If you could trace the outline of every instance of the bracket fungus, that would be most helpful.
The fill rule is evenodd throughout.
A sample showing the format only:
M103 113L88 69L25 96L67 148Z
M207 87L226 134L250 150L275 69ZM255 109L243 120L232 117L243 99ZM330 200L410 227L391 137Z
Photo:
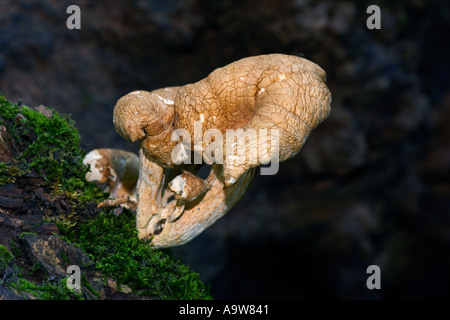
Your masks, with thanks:
M139 158L133 153L116 149L96 149L91 151L84 157L83 164L91 166L86 175L86 180L94 183L101 188L103 192L110 194L110 198L115 199L114 201L110 201L104 204L125 203L131 203L136 202L136 185L139 173Z
M271 54L245 58L215 70L204 79L192 84L155 90L150 92L142 90L131 92L119 99L115 107L113 121L117 132L126 139L139 142L139 174L136 184L137 203L136 210L136 225L140 239L148 238L155 247L168 247L181 245L193 239L233 207L246 192L260 164L278 163L295 156L300 150L312 130L330 114L331 94L325 83L327 74L319 66L301 57L279 54ZM204 163L212 165L209 175L205 180L196 175ZM105 155L109 160L121 151L116 150ZM102 184L105 180L99 179Z

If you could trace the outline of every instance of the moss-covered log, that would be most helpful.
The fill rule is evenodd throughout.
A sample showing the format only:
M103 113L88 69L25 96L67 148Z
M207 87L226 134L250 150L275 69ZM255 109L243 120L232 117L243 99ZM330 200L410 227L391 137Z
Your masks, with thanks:
M97 204L108 197L93 184L86 182L85 175L88 169L81 163L86 151L81 149L78 131L68 116L61 115L53 109L41 106L34 109L8 101L0 95L0 299L191 299L211 299L208 288L199 280L199 276L172 256L170 251L157 250L138 239L133 211L120 208L97 208ZM78 265L81 271L81 290L72 290L67 287L67 268L71 265Z

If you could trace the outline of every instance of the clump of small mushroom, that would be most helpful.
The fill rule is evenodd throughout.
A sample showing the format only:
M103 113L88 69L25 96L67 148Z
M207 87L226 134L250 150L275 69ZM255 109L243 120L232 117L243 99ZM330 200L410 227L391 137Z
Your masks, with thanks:
M149 239L155 247L170 247L184 244L193 239L227 212L239 201L249 187L258 167L262 164L281 162L294 156L300 151L311 131L330 114L331 94L325 83L326 77L324 70L312 62L301 57L279 54L270 54L245 58L215 70L204 79L192 84L155 90L150 92L142 90L131 92L119 99L114 110L114 125L118 133L126 139L139 142L139 156L112 149L97 149L88 154L84 162L92 167L87 179L95 182L111 195L113 204L124 203L136 208L136 225L140 239ZM209 175L205 180L196 175L205 162L212 166Z

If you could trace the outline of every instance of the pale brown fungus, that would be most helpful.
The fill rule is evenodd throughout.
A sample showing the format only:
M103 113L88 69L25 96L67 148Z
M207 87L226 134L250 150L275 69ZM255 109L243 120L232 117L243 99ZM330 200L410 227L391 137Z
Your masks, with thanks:
M157 247L167 247L181 245L191 240L231 209L240 199L248 188L258 167L263 163L283 161L297 155L312 130L327 117L330 111L331 94L325 83L326 77L324 70L312 62L300 57L280 54L270 54L245 58L215 70L204 79L192 84L155 90L150 92L142 90L134 91L119 99L114 110L114 126L121 136L132 141L139 141L139 177L136 184L137 200L137 228L140 238L152 237L152 244ZM208 153L205 159L213 159L209 176L203 180L195 175L202 165L196 164L186 164L180 161L194 157L194 152L201 155ZM172 137L181 130L189 135L191 139L182 142ZM273 135L278 139L264 145L264 138ZM223 152L211 151L211 145L216 148L220 143ZM201 140L212 131L213 139ZM199 137L202 142L196 143ZM239 141L247 143L239 145Z

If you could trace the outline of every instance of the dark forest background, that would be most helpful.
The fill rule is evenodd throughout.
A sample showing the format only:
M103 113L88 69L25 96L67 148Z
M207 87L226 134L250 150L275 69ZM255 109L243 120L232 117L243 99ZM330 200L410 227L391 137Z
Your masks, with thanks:
M318 64L327 72L327 83L333 95L331 116L313 132L303 149L297 156L281 164L277 176L257 176L245 198L224 217L192 242L173 249L173 253L191 266L211 288L214 298L255 298L288 299L319 298L359 299L450 298L450 125L450 51L447 44L450 27L450 2L419 0L395 1L306 1L298 0L174 1L0 1L0 91L11 101L20 101L29 106L48 105L63 113L71 114L81 135L83 149L111 147L137 151L137 145L124 140L114 131L112 113L116 100L130 91L138 89L150 90L198 81L215 69L243 57L271 53L300 54ZM366 268L373 263L381 267L381 290L368 290ZM381 7L381 30L368 30L366 9L371 3ZM81 9L81 30L68 30L66 7L76 3Z

